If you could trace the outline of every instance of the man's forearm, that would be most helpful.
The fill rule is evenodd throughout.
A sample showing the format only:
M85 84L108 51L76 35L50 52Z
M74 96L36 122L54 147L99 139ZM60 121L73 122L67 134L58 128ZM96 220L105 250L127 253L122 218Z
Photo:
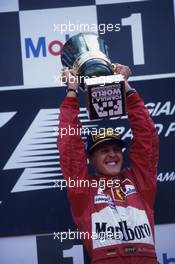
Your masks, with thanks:
M125 81L125 89L126 93L129 91L133 90L131 86L130 85L126 79Z
M73 91L68 91L67 93L67 97L73 97L73 98L77 97L76 93Z

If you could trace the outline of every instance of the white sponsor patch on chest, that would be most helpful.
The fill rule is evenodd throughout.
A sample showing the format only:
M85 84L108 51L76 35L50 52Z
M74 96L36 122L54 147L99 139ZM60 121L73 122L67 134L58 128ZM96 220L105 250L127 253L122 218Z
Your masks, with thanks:
M144 243L154 245L153 237L150 225L146 214L144 210L137 209L131 206L126 207L116 206L115 209L112 209L107 206L98 212L93 213L91 217L92 219L92 233L95 234L93 241L93 248L97 248L111 245L131 243Z

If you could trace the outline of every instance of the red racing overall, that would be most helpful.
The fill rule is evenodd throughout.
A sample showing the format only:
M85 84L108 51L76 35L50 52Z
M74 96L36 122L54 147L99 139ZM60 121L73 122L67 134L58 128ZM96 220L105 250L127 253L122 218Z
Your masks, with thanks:
M157 264L154 242L154 218L153 211L156 189L156 173L158 158L158 139L157 132L146 108L137 91L127 97L127 106L129 123L132 130L133 136L132 143L129 151L130 167L122 170L121 175L117 175L117 185L113 179L114 185L110 188L102 188L98 186L92 187L92 185L76 187L72 188L68 186L68 197L70 202L73 219L80 232L91 235L82 240L91 258L91 263L96 264ZM95 178L98 183L101 179L100 176L96 177L88 174L86 150L81 136L76 132L74 136L66 134L64 136L59 133L58 140L58 147L60 154L61 167L65 180L71 179L89 181L91 184ZM68 127L77 129L81 124L78 118L79 109L78 98L65 97L60 109L60 124L59 131L63 129L68 131ZM106 177L105 180L109 179L111 177ZM105 236L110 233L112 236ZM114 233L119 235L117 238Z

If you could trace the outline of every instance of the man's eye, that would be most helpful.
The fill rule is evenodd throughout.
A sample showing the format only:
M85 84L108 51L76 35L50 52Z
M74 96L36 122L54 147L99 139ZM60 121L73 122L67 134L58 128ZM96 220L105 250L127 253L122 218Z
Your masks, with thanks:
M114 149L114 152L119 153L117 152L121 152L121 149L117 147Z
M109 151L106 149L102 149L101 152L103 153L107 153Z
M113 149L114 152L116 153L120 150L117 148Z

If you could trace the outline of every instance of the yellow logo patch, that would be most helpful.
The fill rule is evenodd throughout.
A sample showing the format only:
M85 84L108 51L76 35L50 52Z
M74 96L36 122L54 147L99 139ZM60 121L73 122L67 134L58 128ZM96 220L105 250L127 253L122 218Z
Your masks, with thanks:
M99 132L95 134L92 134L93 143L94 142L95 142L100 138L111 137L115 138L119 138L120 136L120 135L119 131L117 131L112 128L106 128L108 129L103 129L99 130Z

